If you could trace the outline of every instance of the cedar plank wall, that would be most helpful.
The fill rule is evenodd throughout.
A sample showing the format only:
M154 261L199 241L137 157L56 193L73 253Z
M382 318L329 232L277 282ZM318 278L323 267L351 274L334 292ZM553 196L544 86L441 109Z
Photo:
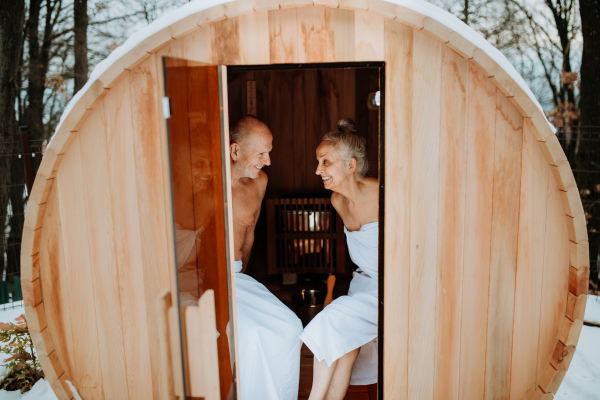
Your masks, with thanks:
M492 84L489 62L476 49L468 66L447 47L449 33L437 22L385 3L373 0L352 3L358 8L374 5L375 12L315 7L282 9L252 12L198 28L194 15L171 28L168 38L150 40L142 51L127 53L105 74L99 100L78 103L49 147L34 186L26 218L23 251L23 286L28 320L40 361L55 392L62 400L72 397L65 380L71 381L84 398L159 398L161 384L154 302L160 291L172 285L172 224L166 172L166 126L158 111L162 91L161 54L210 63L281 63L386 60L386 206L384 399L430 399L444 395L453 399L513 398L551 398L561 381L578 338L585 306L586 258L586 239L577 216L567 219L561 195L574 188L572 175L553 136L542 133L539 112L515 107L515 99L507 99L500 69ZM433 99L457 98L444 91L460 88L458 104L438 104ZM225 19L223 5L202 14L202 18ZM127 390L123 391L124 378L114 379L109 364L116 359L120 375L125 371ZM310 82L291 79L292 87L316 88ZM450 121L461 121L466 112L466 126L443 126ZM88 139L100 145L90 157ZM457 246L464 236L462 255ZM442 320L451 330L439 329ZM436 311L443 304L444 315Z

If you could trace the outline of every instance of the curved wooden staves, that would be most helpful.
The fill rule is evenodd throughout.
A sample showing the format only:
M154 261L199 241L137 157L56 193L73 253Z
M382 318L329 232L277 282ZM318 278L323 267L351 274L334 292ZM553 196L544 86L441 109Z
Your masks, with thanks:
M519 146L519 154L532 154L541 151L552 172L550 176L540 175L535 167L541 160L533 156L531 166L501 171L516 176L533 189L519 193L521 204L528 208L522 218L531 218L541 211L558 221L565 220L569 243L569 270L557 274L568 274L568 292L558 337L541 338L555 349L548 360L542 354L531 372L536 377L536 386L528 390L531 399L551 399L563 379L573 356L582 327L589 275L589 258L585 217L573 174L561 146L538 104L498 63L487 49L478 47L471 39L425 11L427 6L417 2L404 2L400 5L380 0L245 0L215 5L191 14L153 33L128 50L112 57L110 65L91 78L64 117L43 158L29 200L24 226L21 258L23 291L30 332L47 378L58 397L65 400L73 397L67 381L73 381L77 363L90 361L98 363L103 354L88 355L89 359L60 350L69 347L68 333L55 331L60 324L49 322L47 310L52 309L52 319L74 313L85 321L87 309L83 307L61 311L60 297L68 295L65 288L68 279L90 280L95 278L73 269L72 276L62 276L50 268L40 271L40 260L53 266L64 262L64 247L69 239L62 236L61 223L73 224L59 218L60 207L69 208L69 212L86 212L77 208L84 200L76 196L104 196L90 188L84 194L72 193L54 183L67 149L95 144L91 135L77 135L84 124L93 125L89 117L105 96L122 91L123 79L135 80L141 64L154 70L161 55L166 54L212 63L251 64L384 60L391 65L408 54L414 62L425 55L405 39L410 36L418 43L430 45L432 39L444 50L438 55L441 68L457 68L458 81L448 80L448 86L465 78L476 90L502 93L489 97L490 104L507 122L506 128L523 130L523 143L513 143L508 135L498 146ZM357 11L352 17L361 37L355 37L355 46L335 48L333 55L324 49L296 39L295 22L299 13L307 21L313 18L316 25L324 22L317 12L321 7ZM525 321L529 316L547 312L542 297L554 290L538 282L541 292L530 294L521 283L535 276L535 257L552 256L551 244L562 239L546 232L547 241L527 243L531 254L517 254L517 261L526 275L512 278L516 280L515 297L535 295L542 304L541 311L524 310L505 316L501 310L479 310L483 312L495 312L499 317ZM388 340L386 344L384 381L386 398L406 398L409 373L405 367L394 363L393 354L406 354L406 342L394 343ZM454 354L446 369L451 372L430 371L437 383L453 393L465 395L462 388L469 383L451 373L469 357L461 352ZM228 29L234 27L241 32L237 47L231 48L214 36L215 29ZM386 308L386 332L408 336L406 321L399 320ZM468 287L470 280L449 280L443 290L462 290L465 301L476 294L480 287ZM474 244L465 238L465 243L457 242L453 247L464 245L464 260L476 262L480 256ZM560 197L562 209L546 210L545 195L537 198L534 190L548 192L548 196ZM92 389L87 389L84 398L112 397L96 383L85 381ZM94 175L94 171L76 170L74 179L108 179L104 174ZM387 90L413 90L388 74ZM396 102L390 101L386 110L404 115L403 96ZM245 40L244 32L254 32L268 46L260 46ZM106 379L120 379L116 374L124 371L125 366L116 366L114 371L102 371ZM516 376L510 397L519 395L515 391L528 385ZM110 316L92 307L98 321L112 323ZM386 278L400 280L406 277L396 270L386 270ZM529 239L539 232L522 231L528 224L519 224L519 235ZM482 146L494 146L493 140L482 136L477 139ZM523 123L516 122L517 116L510 116L511 103L518 111ZM490 293L503 290L502 281L495 287L492 275ZM446 109L443 117L463 113L469 111ZM426 144L415 140L411 145L428 152ZM503 189L493 195L501 197L516 195ZM513 343L513 352L527 347L527 343ZM476 316L477 309L474 314L463 314L463 325ZM477 121L484 126L494 127L494 119ZM493 173L493 162L484 163L479 166ZM115 147L130 152L132 144L123 143ZM65 199L72 199L58 205L57 196L62 190ZM426 95L429 88L422 82L414 82ZM87 248L87 257L106 257ZM428 194L417 192L412 200L421 201ZM107 291L115 290L114 282L103 282ZM464 127L464 121L457 120L447 126ZM398 256L387 246L386 259ZM333 24L342 16L338 13L325 23ZM404 138L385 137L393 145ZM510 369L510 357L498 363ZM396 232L386 231L386 237L400 238ZM464 154L467 164L480 162ZM121 383L132 388L135 378ZM127 204L111 204L112 207L127 209ZM457 165L453 159L443 159L447 165ZM386 293L386 301L394 302L393 294ZM456 196L451 187L443 195ZM97 341L110 341L111 337L96 337ZM86 333L74 330L72 334L84 337ZM399 186L406 185L405 178L399 177ZM476 201L486 202L485 192ZM322 43L322 37L306 38ZM106 166L109 171L118 170L118 166ZM457 132L446 132L444 137L452 137ZM503 222L492 219L490 227ZM153 190L142 183L140 190ZM91 205L101 210L106 204ZM465 128L468 135L480 135ZM442 229L446 222L442 217L439 223ZM492 244L492 253L496 245L502 247L505 243ZM527 324L521 326L510 329L527 329ZM451 146L442 138L441 146ZM115 133L113 140L124 140ZM475 217L479 209L474 202ZM111 142L98 145L116 146ZM449 180L449 175L436 178ZM431 350L431 357L439 357ZM412 119L407 114L403 121ZM444 96L441 88L437 95ZM443 255L448 249L440 248Z

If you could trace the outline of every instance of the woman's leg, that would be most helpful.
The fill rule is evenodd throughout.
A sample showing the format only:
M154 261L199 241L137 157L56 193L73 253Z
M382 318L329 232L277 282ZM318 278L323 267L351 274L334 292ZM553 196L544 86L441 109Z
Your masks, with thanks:
M361 348L357 348L341 357L335 361L328 367L325 360L318 362L316 358L314 359L313 382L309 400L343 400L349 385L353 366Z

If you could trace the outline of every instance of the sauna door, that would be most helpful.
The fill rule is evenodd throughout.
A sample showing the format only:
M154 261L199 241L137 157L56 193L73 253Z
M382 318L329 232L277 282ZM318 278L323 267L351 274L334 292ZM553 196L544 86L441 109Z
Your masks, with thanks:
M165 57L163 61L166 93L163 99L163 111L167 120L169 143L175 250L177 277L177 288L171 288L177 297L173 296L173 303L183 307L195 305L203 292L209 289L214 290L215 298L216 327L221 399L225 400L232 387L232 368L235 358L234 335L228 335L226 331L235 332L233 281L233 239L231 226L232 216L227 204L231 196L229 173L229 141L227 108L226 67L202 64L190 61ZM187 351L182 348L184 377L173 377L184 380L188 399L195 396L190 390L189 367L194 362L187 359Z

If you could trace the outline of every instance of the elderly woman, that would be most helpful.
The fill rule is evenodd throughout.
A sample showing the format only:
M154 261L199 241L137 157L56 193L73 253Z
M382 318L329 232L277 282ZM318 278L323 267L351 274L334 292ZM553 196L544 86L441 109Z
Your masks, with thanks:
M350 255L354 263L359 266L351 281L348 295L339 297L330 304L309 323L300 337L315 355L312 389L309 400L329 399L343 399L350 384L365 385L377 382L378 261L378 179L367 177L368 168L365 140L356 134L357 127L349 118L338 121L338 130L326 134L316 151L318 163L316 174L320 176L326 189L332 190L331 203L343 220Z

